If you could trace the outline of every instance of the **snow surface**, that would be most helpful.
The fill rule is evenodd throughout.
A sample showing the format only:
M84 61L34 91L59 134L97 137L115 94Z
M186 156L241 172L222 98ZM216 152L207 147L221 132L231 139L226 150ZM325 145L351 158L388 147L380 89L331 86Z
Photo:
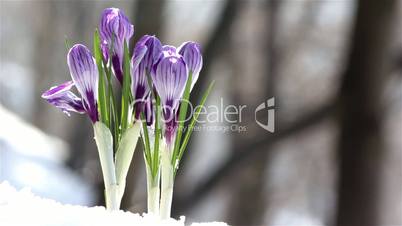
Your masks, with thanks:
M185 218L183 215L179 220L171 219L162 221L152 215L146 214L141 215L123 211L115 211L111 212L100 206L93 207L89 207L74 205L64 205L53 200L40 198L31 193L29 189L23 189L18 191L6 182L0 183L0 225L5 226L87 226L94 225L101 226L105 225L122 226L137 226L135 225L148 226L160 225L167 226L185 226ZM193 223L192 226L227 226L227 224L220 222L214 222L210 223Z

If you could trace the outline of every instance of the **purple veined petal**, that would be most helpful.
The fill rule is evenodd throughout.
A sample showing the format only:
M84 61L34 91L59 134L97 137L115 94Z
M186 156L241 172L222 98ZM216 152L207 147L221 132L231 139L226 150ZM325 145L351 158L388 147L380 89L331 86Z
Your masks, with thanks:
M162 50L162 45L158 38L155 37L155 36L145 35L137 42L136 47L137 49L137 46L146 46L147 50L140 64L144 64L144 67L150 72L154 64L159 60Z
M72 47L68 53L67 57L67 61L70 71L71 76L78 91L81 95L84 108L93 122L98 121L97 101L98 93L98 72L95 61L91 53L83 44L77 44Z
M151 90L151 87L149 87L149 77L153 66L158 59L161 53L162 46L159 40L155 36L145 35L137 42L134 50L134 54L131 62L132 86L132 93L135 98L136 112L136 118L139 119L139 113L142 109L142 103L149 94Z
M131 70L135 70L138 66L142 60L146 53L148 49L147 46L143 45L136 45L134 49L134 52L131 61Z
M111 59L112 59L112 67L115 75L117 79L120 83L121 85L123 82L123 67L122 63L121 58L119 58L117 54L114 54Z
M134 34L134 26L130 22L126 15L123 12L123 11L117 8L107 8L103 10L101 15L99 27L101 39L105 41L110 45L115 37L116 43L124 41L128 41Z
M106 65L108 63L109 59L109 50L108 45L106 41L101 41L100 48L101 46L102 55L102 59L104 64Z
M44 92L41 97L51 104L60 109L69 116L70 116L70 112L84 113L86 112L82 104L82 103L81 99L76 96L75 94L70 91L71 87L74 85L73 81L68 81L58 86L51 87L48 91Z
M113 21L117 16L118 18L119 9L115 8L108 8L104 9L101 15L100 22L99 26L100 36L102 40L111 41L111 40L113 33L113 29L111 25L111 21Z
M102 50L103 52L104 61L107 63L109 54L108 52L110 48L113 51L112 56L112 66L116 76L120 83L122 85L123 77L124 44L125 42L129 43L129 39L133 36L134 32L134 27L129 21L123 11L117 8L107 8L102 12L99 27L101 40L103 44Z
M151 93L149 93L144 99L138 100L134 103L135 109L135 116L136 120L139 120L141 117L141 113L144 113L145 118L147 125L147 126L151 126L153 124L154 120L154 105L152 101L153 101Z
M43 93L41 97L45 99L48 99L53 97L56 96L60 95L65 92L70 90L74 85L73 81L67 81L57 86L54 86L52 87L48 90Z
M134 109L135 107L135 117L136 119L140 119L140 115L141 113L144 109L144 105L146 101L146 97L149 96L150 92L150 90L147 84L145 82L144 85L139 85L136 87L135 94Z
M187 78L188 74L186 66L184 60L180 57L173 56L169 56L161 60L157 66L156 73L152 75L154 85L161 99L162 106L165 108L169 108L173 110L177 109L179 102L182 97L184 91ZM172 111L168 114L173 113Z
M163 57L173 56L177 56L178 58L179 54L177 52L176 47L169 45L165 45L162 47L162 51Z
M151 72L154 73L156 73L156 70L157 66L161 60L167 57L172 56L181 57L180 54L177 53L176 48L176 47L169 45L163 45L161 51L161 55L160 53L158 59L152 68Z
M101 15L99 27L99 31L102 45L103 47L102 49L104 53L104 57L108 57L103 60L108 61L109 59L109 49L113 49L111 50L114 51L114 46L111 46L117 37L115 37L114 30L114 21L115 21L117 17L118 19L119 9L115 8L108 8L104 9Z
M113 42L112 64L113 69L118 80L119 80L120 84L122 84L123 80L123 72L124 52L124 47L125 39L121 40L116 38Z
M118 20L115 20L114 25L114 31L120 41L121 40L126 39L126 41L132 37L134 33L134 27L130 22L128 18L123 12L122 10L119 10L118 16Z
M145 101L146 96L149 96L150 90L148 83L148 78L146 74L145 65L141 62L148 48L143 45L136 45L134 50L134 54L131 60L131 73L132 79L131 88L132 94L135 100L134 104L135 110L135 118L138 119L140 118L140 114L143 110L143 106Z
M166 141L166 142L170 148L172 148L173 142L175 138L175 136L178 126L178 124L175 118L172 119L167 121L165 121L165 127L164 134ZM174 115L174 112L173 113Z
M192 72L192 84L191 89L192 89L197 81L202 67L203 61L201 52L199 44L194 42L184 42L178 49L178 53L183 56L183 58L186 64L189 71Z

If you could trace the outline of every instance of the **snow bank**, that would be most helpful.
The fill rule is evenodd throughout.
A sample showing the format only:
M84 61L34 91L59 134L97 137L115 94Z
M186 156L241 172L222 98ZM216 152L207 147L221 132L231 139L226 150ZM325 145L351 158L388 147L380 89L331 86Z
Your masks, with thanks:
M63 205L50 199L43 199L32 194L29 189L24 189L18 191L6 182L0 183L0 225L5 226L20 226L24 225L35 226L87 226L94 225L101 226L105 225L122 226L137 226L135 225L148 226L160 225L167 226L184 226L185 217L181 217L180 220L172 219L161 221L151 215L146 214L140 215L129 212L119 211L109 212L103 207L88 207L73 205ZM215 222L211 223L194 223L193 226L225 226L228 224L222 223Z

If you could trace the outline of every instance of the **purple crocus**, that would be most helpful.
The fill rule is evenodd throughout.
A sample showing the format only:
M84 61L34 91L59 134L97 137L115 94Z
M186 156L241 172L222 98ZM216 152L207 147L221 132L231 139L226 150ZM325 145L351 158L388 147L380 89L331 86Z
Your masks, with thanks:
M186 65L188 72L192 72L192 82L191 89L192 89L197 81L202 67L203 61L199 43L191 42L192 41L188 42L184 42L180 47L176 49L176 47L169 45L164 45L162 48L162 54L161 58L163 57L172 56L183 57L183 59Z
M175 117L176 113L178 109L180 100L182 97L185 87L188 75L188 71L185 62L181 56L169 55L171 56L163 56L158 63L155 70L152 74L152 78L155 88L161 99L161 103L163 110L163 115L165 123L165 136L166 142L169 146L172 144L177 125L177 121Z
M49 90L43 93L42 98L46 99L51 104L59 108L69 116L69 112L87 113L93 123L99 120L97 107L98 85L98 71L95 62L95 60L88 48L80 44L75 44L69 51L67 57L67 61L72 79L72 81L68 81L58 86L53 87ZM69 90L74 86L74 84L81 96L81 99Z
M161 51L162 47L160 42L157 38L153 36L145 35L138 41L136 45L134 50L134 54L131 61L131 65L132 85L131 87L133 96L135 99L134 105L135 107L135 116L138 120L142 111L143 113L145 100L147 99L150 94L151 88L148 83L150 74L153 67L155 63L159 58Z
M199 44L194 42L185 42L178 48L178 52L183 58L190 73L191 71L192 75L192 84L191 89L193 88L197 80L198 80L199 74L201 70L203 62L202 56Z
M107 62L109 58L109 48L112 52L111 61L116 77L122 85L123 79L123 68L124 46L125 42L129 43L129 39L133 36L134 32L134 26L130 23L128 19L125 15L120 9L116 8L106 8L102 13L99 27L100 31L101 45L103 53L104 61Z

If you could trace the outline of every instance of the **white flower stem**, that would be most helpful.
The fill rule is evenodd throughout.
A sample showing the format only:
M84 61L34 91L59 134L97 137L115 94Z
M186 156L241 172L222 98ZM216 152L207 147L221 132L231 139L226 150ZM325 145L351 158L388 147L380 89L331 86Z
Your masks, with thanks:
M141 123L136 122L124 132L120 141L119 146L115 155L115 167L117 187L116 191L112 191L117 197L117 204L119 208L125 189L126 183L126 179L128 172L134 153L140 133Z
M173 193L174 178L174 174L173 167L171 163L171 151L172 150L168 149L167 150L163 150L161 154L161 178L162 176L161 185L161 192L160 211L160 215L161 219L166 219L170 218Z
M97 144L100 161L103 175L105 187L105 191L106 207L109 210L118 210L120 206L120 201L121 197L119 193L119 189L116 180L115 168L113 156L113 147L112 136L108 128L104 124L100 122L96 122L94 125L94 131L96 144Z
M159 214L159 210L160 190L160 170L154 178L152 175L152 173L148 165L146 165L147 181L147 201L148 213L150 213L156 216L160 215Z
M120 194L118 185L109 184L111 185L109 185L105 184L105 192L106 204L106 208L111 211L115 210L119 210L122 196Z

